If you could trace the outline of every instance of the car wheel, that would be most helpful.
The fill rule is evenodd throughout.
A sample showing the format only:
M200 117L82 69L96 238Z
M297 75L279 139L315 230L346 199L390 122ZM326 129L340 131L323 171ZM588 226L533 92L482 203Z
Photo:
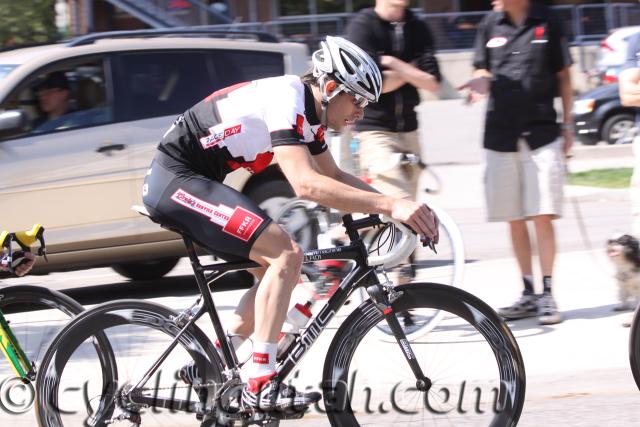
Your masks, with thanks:
M591 134L587 135L578 135L574 137L583 145L587 145L589 146L596 145L599 141L599 137L595 136L595 134Z
M602 129L602 139L609 144L624 144L632 142L634 135L633 129L635 125L633 114L617 114L610 117L604 122Z
M247 196L256 201L263 210L272 218L280 212L285 203L295 197L295 193L287 181L281 180L274 180L260 184L246 192ZM315 241L318 232L317 227L313 225L310 227L305 227L296 234L295 238L300 247L305 250L317 247Z
M171 258L166 258L155 260L117 264L111 267L118 273L132 280L149 280L161 278L174 268L180 258L178 257Z
M295 193L287 181L281 180L271 180L260 184L249 189L246 193L247 196L253 200L272 217L279 211L286 202L295 197Z

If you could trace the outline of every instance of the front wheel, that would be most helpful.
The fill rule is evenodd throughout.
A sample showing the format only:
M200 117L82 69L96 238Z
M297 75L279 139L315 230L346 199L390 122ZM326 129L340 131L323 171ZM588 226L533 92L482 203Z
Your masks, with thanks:
M433 283L418 283L395 287L402 294L391 304L395 312L426 308L442 310L446 313L442 321L428 335L412 343L381 342L372 331L378 324L387 322L371 300L365 301L344 321L331 343L325 363L323 377L323 394L328 417L333 427L356 427L373 423L378 425L427 426L477 426L508 427L517 425L525 398L525 369L517 343L507 326L489 306L474 296L460 289ZM403 349L411 347L424 374L433 384L425 391L419 391L416 379L405 358Z
M439 219L439 231L440 239L436 247L436 254L425 248L418 248L416 257L420 260L413 266L420 269L420 278L427 281L441 283L460 288L464 283L465 252L463 239L460 230L452 217L443 210L431 204ZM415 340L428 333L438 325L446 313L436 309L426 309L422 309L398 314L399 319L407 338L411 341ZM365 238L365 243L371 253L377 254L386 253L390 250L391 243L400 237L400 232L393 233L393 224L369 234ZM373 330L379 332L379 339L387 341L396 342L386 322L382 322ZM358 288L351 297L358 305L369 296L363 288Z

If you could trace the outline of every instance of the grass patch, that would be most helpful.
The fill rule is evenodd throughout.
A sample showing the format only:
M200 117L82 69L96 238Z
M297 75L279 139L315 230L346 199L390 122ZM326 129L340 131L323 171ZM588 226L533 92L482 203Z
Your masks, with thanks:
M630 179L634 168L616 168L614 169L596 169L575 173L571 173L569 177L569 184L575 185L610 188L628 188L630 184Z

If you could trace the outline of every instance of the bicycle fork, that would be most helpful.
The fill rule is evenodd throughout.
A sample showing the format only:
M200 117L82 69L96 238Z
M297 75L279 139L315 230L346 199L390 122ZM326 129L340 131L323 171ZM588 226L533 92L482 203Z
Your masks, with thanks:
M428 392L432 385L432 381L424 375L407 338L391 305L394 301L402 295L402 291L398 291L381 284L375 284L366 288L366 289L372 300L383 315L398 343L402 350L402 352L416 378L416 389L423 392Z

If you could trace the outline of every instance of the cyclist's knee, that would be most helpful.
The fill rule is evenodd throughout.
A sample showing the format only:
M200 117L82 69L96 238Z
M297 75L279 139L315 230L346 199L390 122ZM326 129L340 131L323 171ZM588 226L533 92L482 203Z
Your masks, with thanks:
M304 259L304 253L298 244L290 240L290 244L282 250L280 254L274 262L276 267L293 275L298 276Z

